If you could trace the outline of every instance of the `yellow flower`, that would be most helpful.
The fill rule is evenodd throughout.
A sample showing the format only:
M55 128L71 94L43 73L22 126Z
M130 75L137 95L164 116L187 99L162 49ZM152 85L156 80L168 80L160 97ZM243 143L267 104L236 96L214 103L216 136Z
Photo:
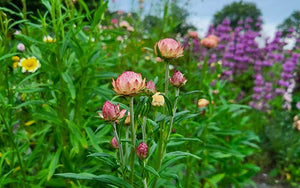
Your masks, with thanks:
M52 43L56 42L56 39L54 39L50 36L44 36L43 41L47 43Z
M40 62L35 58L37 57L31 57L29 58L25 58L21 59L20 63L19 61L19 66L23 67L22 68L22 72L26 72L26 71L34 73L32 72L35 72L38 68L42 67L41 66Z
M209 101L208 100L203 98L204 99L199 99L198 102L198 108L203 108L208 106L209 105Z
M13 56L12 59L12 61L17 62L21 61L19 60L21 59L17 56Z
M12 66L14 67L12 68L17 68L19 63L20 62L14 62Z
M152 96L153 100L152 98L152 103L150 103L154 106L163 106L165 101L164 100L164 96L160 95L160 92L157 92Z
M29 121L24 124L25 126L29 126L35 123L35 121L33 120L31 120Z

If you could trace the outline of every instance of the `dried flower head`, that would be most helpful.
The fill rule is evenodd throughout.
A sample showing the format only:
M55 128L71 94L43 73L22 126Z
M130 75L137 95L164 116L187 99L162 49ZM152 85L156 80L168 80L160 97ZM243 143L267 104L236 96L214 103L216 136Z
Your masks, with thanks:
M154 47L154 51L156 55L164 59L176 59L183 56L183 48L180 44L180 43L175 40L170 38L165 38L167 39L163 39L156 43Z
M208 106L209 105L209 101L208 100L203 98L204 99L199 99L198 102L198 108L203 108Z
M116 82L113 78L112 80L113 90L115 91L117 95L132 96L137 94L141 92L146 86L145 81L145 77L143 80L140 73L136 73L132 71L126 71L117 77Z
M164 98L164 96L160 95L160 92L156 92L152 97L152 104L151 102L152 106L163 106L165 101Z
M180 71L175 71L175 72L171 78L170 79L171 86L172 85L175 87L181 87L186 84L187 81L183 75Z

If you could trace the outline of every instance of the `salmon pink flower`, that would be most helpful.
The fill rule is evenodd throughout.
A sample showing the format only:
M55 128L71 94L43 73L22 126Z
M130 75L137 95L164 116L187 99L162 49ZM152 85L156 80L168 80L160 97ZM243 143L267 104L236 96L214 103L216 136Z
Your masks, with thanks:
M170 38L165 38L167 39L163 39L156 43L154 47L154 51L156 55L164 59L176 59L183 56L183 48L180 44L180 43L175 40Z
M106 101L103 106L102 110L102 114L100 113L97 114L106 121L114 121L119 117L120 113L119 104L117 105L112 104L110 101Z
M120 148L119 147L118 143L116 139L116 137L113 137L110 143L111 143L112 147L116 149Z
M144 89L145 89L145 77L143 80L140 73L136 73L132 71L126 71L121 74L121 76L120 74L116 80L112 79L113 90L115 91L117 95L133 96L139 93Z
M198 38L198 33L195 31L190 31L188 34L189 37L192 38L198 39L199 37Z
M183 75L180 71L176 71L170 79L169 79L171 84L175 87L181 87L186 84L187 81Z
M143 142L139 144L137 148L136 152L140 160L141 159L145 159L147 157L148 147L146 143Z
M209 35L209 36L201 40L200 44L205 47L208 48L213 48L217 47L217 46L219 42L219 38L217 36L213 35Z

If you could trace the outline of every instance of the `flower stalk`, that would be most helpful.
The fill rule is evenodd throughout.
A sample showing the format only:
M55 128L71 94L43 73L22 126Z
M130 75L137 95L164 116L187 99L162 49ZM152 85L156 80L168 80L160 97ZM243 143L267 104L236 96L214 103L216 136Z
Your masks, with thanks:
M134 115L134 107L133 109L134 102L134 98L132 95L130 98L130 115L131 131L131 145L132 143L131 150L130 167L131 170L130 175L130 183L133 184L134 174L134 167L135 151L135 147L136 137L135 132Z
M114 122L116 121L112 122L112 124L114 132L115 137L119 147L120 163L122 175L124 180L126 180L126 177L124 173L124 159L123 152L122 143L120 141L117 130L116 126L116 122Z

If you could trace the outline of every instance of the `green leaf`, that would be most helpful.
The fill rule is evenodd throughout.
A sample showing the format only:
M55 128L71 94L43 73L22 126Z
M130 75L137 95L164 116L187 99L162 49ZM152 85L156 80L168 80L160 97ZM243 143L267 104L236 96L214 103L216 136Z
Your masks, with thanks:
M68 73L64 72L63 74L62 72L62 77L65 82L67 83L68 88L71 95L71 98L74 100L76 96L76 92L73 82L72 78L70 77Z
M91 128L87 127L85 129L88 136L92 145L94 148L95 149L99 152L102 152L103 151L99 146L97 142L97 139L94 134Z
M56 153L54 157L52 159L49 167L49 171L47 177L47 181L49 181L53 175L56 169L59 159L61 151L61 148L59 148Z
M160 176L156 170L150 166L147 165L146 164L145 169L153 174L158 177L160 177Z
M134 188L130 184L124 181L124 180L111 175L100 175L98 176L93 174L87 173L81 173L77 174L73 173L61 173L59 174L55 174L58 176L68 178L84 180L94 180L99 181L103 183L105 183L109 185L113 185L126 188Z
M33 101L28 101L18 105L19 106L17 106L13 108L18 109L29 105L36 104L44 104L45 102L41 100L31 100Z
M173 115L173 110L172 105L168 97L162 93L158 94L163 96L165 100L165 104L167 105L167 110L168 108L169 115Z
M226 173L221 173L223 174L217 174L211 177L206 179L206 181L208 181L211 185L212 183L213 187L218 187L217 184L219 182L224 178L225 174ZM206 185L208 185L207 183Z
M175 151L176 152L171 152L166 154L165 157L168 158L166 157L179 156L190 156L195 158L199 160L200 160L202 159L198 156L190 153L189 152Z
M108 165L114 168L116 168L117 164L116 160L118 160L115 157L109 154L105 153L93 153L87 156L91 157L95 157L102 161Z

